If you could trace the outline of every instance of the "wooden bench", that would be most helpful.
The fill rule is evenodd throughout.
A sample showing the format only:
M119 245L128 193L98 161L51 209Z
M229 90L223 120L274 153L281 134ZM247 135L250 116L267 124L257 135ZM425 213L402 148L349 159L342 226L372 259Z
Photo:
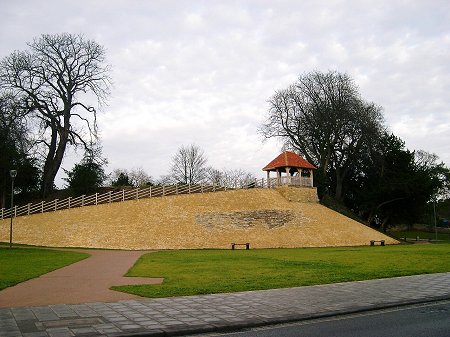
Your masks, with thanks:
M370 246L375 246L375 243L379 242L381 246L385 246L385 240L371 240L370 242Z
M250 243L231 243L231 249L234 250L235 250L235 247L238 246L244 246L245 244L246 248L244 249L249 250L250 248Z

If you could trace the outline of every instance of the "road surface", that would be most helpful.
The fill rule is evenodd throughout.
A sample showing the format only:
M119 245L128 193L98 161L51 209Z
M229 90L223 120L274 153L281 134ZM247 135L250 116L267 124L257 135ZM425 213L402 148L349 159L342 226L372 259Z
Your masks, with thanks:
M281 325L256 328L241 332L222 334L204 334L196 336L209 337L303 337L322 337L326 336L341 337L429 337L450 337L450 301L432 302L431 303L394 308L326 318Z

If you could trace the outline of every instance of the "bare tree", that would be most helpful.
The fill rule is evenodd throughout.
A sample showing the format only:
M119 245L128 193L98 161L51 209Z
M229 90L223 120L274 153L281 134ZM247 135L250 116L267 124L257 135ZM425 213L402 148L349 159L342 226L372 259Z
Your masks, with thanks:
M235 187L239 187L246 186L254 182L256 177L252 174L242 169L223 169L222 173L223 175L223 185L231 188Z
M177 183L190 184L194 184L202 182L206 177L207 170L206 169L206 164L207 160L202 149L197 146L192 144L186 147L180 147L175 155L172 159L171 173L173 180Z
M133 185L133 186L140 187L148 186L153 184L153 180L151 176L144 171L143 168L139 167L137 168L132 168L130 172L129 171L129 176Z
M106 182L108 186L120 187L129 186L134 186L130 177L130 173L125 169L115 169L108 175L107 182Z
M108 178L107 183L112 186L123 186L144 187L153 184L153 178L148 174L140 167L136 168L132 168L131 170L123 169L115 169L110 173Z
M166 175L162 175L155 181L155 185L159 186L168 185L172 185L178 183L173 179L172 175L168 174Z
M414 151L415 165L419 167L420 168L427 168L429 167L436 166L438 162L439 158L436 154L427 152L423 150L416 150L418 151Z
M29 112L29 118L37 118L40 123L40 129L45 150L41 189L44 196L52 191L55 177L61 165L67 146L81 146L87 149L92 140L97 137L96 107L90 101L92 97L96 98L98 107L104 102L109 93L110 81L109 75L110 66L104 65L105 59L105 49L94 41L85 39L82 35L64 34L44 35L28 44L29 50L25 51L16 51L2 60L0 64L0 86L22 98L25 103L24 108Z
M216 185L224 186L224 177L223 172L219 170L212 167L207 167L205 170L205 178L207 182L211 184Z
M219 185L223 187L232 188L247 186L255 181L254 175L242 169L224 169L220 170L210 167L208 167L206 171L206 181L212 184Z
M264 137L280 137L290 146L299 151L309 161L319 167L322 177L329 182L333 182L336 199L341 199L343 195L343 183L351 167L358 160L358 156L364 151L365 147L370 145L370 140L378 137L383 127L383 120L380 108L374 104L366 102L361 98L356 85L348 75L332 71L327 73L315 72L307 73L299 77L297 81L286 89L276 92L269 102L270 106L267 121L259 128Z

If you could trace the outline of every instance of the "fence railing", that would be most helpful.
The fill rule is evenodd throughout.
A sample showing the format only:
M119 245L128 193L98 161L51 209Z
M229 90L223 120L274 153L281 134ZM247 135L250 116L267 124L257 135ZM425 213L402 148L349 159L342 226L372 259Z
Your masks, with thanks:
M50 201L43 201L36 203L30 203L20 206L14 206L12 209L0 208L0 220L2 219L34 214L87 206L147 198L160 197L174 195L215 192L238 189L261 188L271 188L283 185L312 187L312 180L308 177L296 177L287 177L264 179L259 179L229 182L218 184L204 184L172 185L154 186L142 188L125 189L118 191L111 191L103 193L97 193L90 195L82 195L78 197L70 197L61 200L57 199Z

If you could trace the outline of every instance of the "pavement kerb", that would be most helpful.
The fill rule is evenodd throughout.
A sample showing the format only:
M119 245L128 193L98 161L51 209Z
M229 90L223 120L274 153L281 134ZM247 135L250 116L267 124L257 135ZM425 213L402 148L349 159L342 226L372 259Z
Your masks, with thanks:
M186 296L169 298L151 299L142 298L115 302L93 302L44 306L0 309L0 335L28 337L33 336L55 336L55 330L65 330L57 336L88 336L92 335L114 337L175 336L206 333L221 333L265 326L298 322L341 315L345 315L416 304L450 300L450 272L361 281L280 289L263 290L234 293ZM88 332L75 331L87 328ZM92 322L79 323L86 319Z
M171 331L156 330L149 332L127 333L110 334L111 337L165 337L191 335L206 333L225 333L238 332L241 330L273 325L300 322L309 320L348 315L385 309L403 307L403 306L416 305L442 301L450 300L450 295L448 296L439 296L426 299L418 300L400 301L383 305L364 306L334 311L319 312L312 314L286 315L288 316L273 319L269 319L262 321L259 319L238 323L231 323L224 326L208 326L202 325L197 327L193 326L188 328L184 327L180 329L174 329Z

